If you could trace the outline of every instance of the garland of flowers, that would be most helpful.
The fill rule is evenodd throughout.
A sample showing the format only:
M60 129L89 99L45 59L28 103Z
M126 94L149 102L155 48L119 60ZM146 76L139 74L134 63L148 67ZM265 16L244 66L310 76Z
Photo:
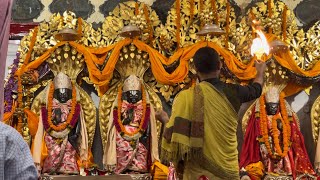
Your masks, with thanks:
M251 16L248 16L252 18L250 20L252 21L256 19L256 17L253 12L251 8L249 15ZM256 34L254 30L252 30L252 39L256 38ZM252 27L253 27L253 26L252 25Z
M53 124L52 120L52 116L48 116L47 114L47 117L48 126L52 129L56 131L61 131L67 128L67 126L69 126L72 120L75 113L76 105L77 105L76 96L76 89L74 85L72 83L72 101L71 110L68 115L67 118L66 122L57 126ZM48 97L48 114L52 112L53 95L54 93L54 83L52 82L50 86Z
M139 15L139 3L137 2L135 2L135 16Z
M268 0L267 6L268 12L268 18L271 19L272 17L272 13L271 0ZM272 29L273 28L269 27L268 32L271 33L272 33Z
M138 129L131 133L127 131L122 123L121 114L122 96L122 87L119 87L118 94L118 106L117 111L114 111L114 124L119 133L120 132L121 132L125 134L125 135L132 136L136 135L137 133L141 133L145 131L149 122L150 114L150 108L147 108L146 99L146 94L143 86L141 86L142 96L142 100L143 112L140 124L139 125Z
M202 13L203 11L203 0L200 0L199 3L199 12ZM200 18L200 29L204 26L204 22L202 19L202 22Z
M44 105L41 109L42 120L44 128L47 132L51 132L52 129L51 128L48 121L48 112L45 106ZM75 112L70 123L66 128L68 128L72 129L76 124L78 120L78 118L80 114L80 104L77 103L75 110Z
M194 17L194 8L195 4L194 0L190 0L190 22L192 22Z
M219 19L218 14L216 6L216 0L211 0L211 4L215 18L215 24L218 25L219 21L218 23ZM227 3L228 5L228 2Z
M283 41L287 40L286 39L286 35L287 23L286 25L287 21L287 7L285 4L283 12L282 27L283 37Z
M291 131L287 113L284 100L284 95L285 94L281 93L280 98L280 110L282 117L278 114L272 117L272 133L274 144L275 149L277 156L273 153L271 147L269 140L269 136L268 125L267 115L265 107L265 97L263 94L260 98L260 119L261 123L260 128L262 136L262 139L266 146L267 150L269 154L272 158L278 158L276 157L278 156L282 157L286 156L289 150L290 142L290 133ZM277 120L280 119L283 125L283 132L282 130L283 138L283 151L281 150L279 136L277 133L278 130L277 125Z
M176 11L177 15L176 22L176 29L177 27L176 31L176 35L177 47L180 48L180 31L181 21L180 23L181 18L180 11L181 11L180 6L180 0L176 0Z
M229 37L229 25L230 21L229 23L230 13L230 5L228 1L226 3L227 14L226 17L226 30L225 41L225 45L228 50L229 45L228 47ZM216 23L218 22L216 19Z
M144 14L147 22L149 34L149 38L151 46L153 46L153 30L150 18L149 17L149 12L145 3L143 9L144 10Z
M82 22L83 24L82 19L80 16L77 21L78 22L78 26L77 33L78 33L81 38L82 36Z

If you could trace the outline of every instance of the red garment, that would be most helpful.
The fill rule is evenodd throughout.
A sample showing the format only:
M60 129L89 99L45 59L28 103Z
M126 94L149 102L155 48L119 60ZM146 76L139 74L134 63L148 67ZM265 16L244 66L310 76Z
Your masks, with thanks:
M291 129L291 140L292 144L289 151L287 156L280 160L275 160L271 158L268 154L264 144L259 145L258 138L261 135L260 130L260 118L255 116L255 107L254 107L250 118L248 124L242 149L240 157L240 169L252 163L255 163L259 161L263 162L265 167L265 171L272 172L278 172L284 170L288 175L292 174L294 178L300 174L307 173L311 174L315 174L315 173L308 157L304 141L303 136L297 126L297 125L295 120L293 116L293 122L290 123ZM270 121L269 123L269 129L270 127ZM271 133L268 135L271 136Z
M260 126L258 117L256 120L255 115L255 105L252 110L252 113L248 122L248 123L241 152L240 157L240 169L252 163L255 163L261 160L260 149L259 143L257 140L257 138L260 134Z
M315 172L310 162L305 146L304 139L302 134L299 130L297 126L296 121L293 116L293 123L291 123L291 127L292 135L291 133L292 143L292 150L294 155L295 169L296 173L299 174L307 173L311 174L315 174Z

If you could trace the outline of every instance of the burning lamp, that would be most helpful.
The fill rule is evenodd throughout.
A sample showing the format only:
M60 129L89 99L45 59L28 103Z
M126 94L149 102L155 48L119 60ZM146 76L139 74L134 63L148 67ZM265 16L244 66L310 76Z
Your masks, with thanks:
M257 30L256 33L257 33L259 37L255 38L251 46L251 54L252 56L256 56L258 60L266 61L263 59L264 55L269 55L270 48L269 45L265 36L261 30Z

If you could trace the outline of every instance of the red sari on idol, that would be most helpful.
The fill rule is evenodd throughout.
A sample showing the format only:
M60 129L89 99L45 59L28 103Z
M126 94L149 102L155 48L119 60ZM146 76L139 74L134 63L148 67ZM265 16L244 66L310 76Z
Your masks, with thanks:
M251 179L260 179L264 174L287 176L292 176L294 179L298 176L304 174L315 174L315 173L311 164L306 150L303 136L300 131L295 118L292 112L288 112L289 121L291 133L290 138L291 145L289 146L289 150L287 154L283 157L274 158L269 154L267 149L265 143L260 141L262 135L261 130L261 122L259 108L256 108L257 104L252 110L245 133L244 142L242 146L242 150L240 156L240 169L244 167L249 174ZM271 129L272 120L272 116L267 116L267 125L269 137L269 142L270 142L272 151L276 151L275 150L274 142ZM283 147L283 133L279 130L273 133L278 133L280 141L281 147ZM279 114L281 116L281 112L278 112ZM291 108L287 108L288 111Z

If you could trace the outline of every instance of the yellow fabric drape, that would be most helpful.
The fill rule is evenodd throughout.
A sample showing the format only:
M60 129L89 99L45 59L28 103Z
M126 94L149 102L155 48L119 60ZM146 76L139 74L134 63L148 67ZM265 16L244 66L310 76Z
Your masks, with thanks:
M206 82L201 82L199 85L203 93L204 103L198 108L202 107L204 115L204 121L203 129L199 127L199 132L193 134L197 135L192 137L190 129L186 128L187 126L191 127L194 122L199 123L198 121L192 120L195 113L200 113L194 111L194 101L199 99L194 94L195 88L190 88L187 90L183 91L175 98L171 117L165 128L164 135L161 146L162 149L161 154L163 161L170 161L176 164L182 159L193 168L189 169L185 168L185 173L193 176L189 179L195 179L202 175L205 175L211 177L215 176L233 179L238 179L239 174L237 144L236 132L237 126L237 116L231 105L225 96L219 92L210 84ZM199 134L204 133L203 144L191 144L195 140L200 141ZM196 154L197 152L193 150L200 147L202 155ZM191 169L196 169L199 174L192 170ZM219 148L219 151L214 150ZM209 174L202 174L206 172ZM204 167L200 165L206 165Z
M24 109L24 113L26 114L27 118L28 127L30 132L31 137L34 138L37 132L39 120L38 116L32 111L29 109Z

